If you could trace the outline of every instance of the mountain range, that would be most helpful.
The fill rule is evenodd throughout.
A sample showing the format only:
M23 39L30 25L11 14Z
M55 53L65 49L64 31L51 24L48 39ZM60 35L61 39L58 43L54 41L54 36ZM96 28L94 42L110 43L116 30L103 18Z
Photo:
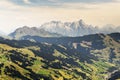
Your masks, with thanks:
M16 29L13 33L9 34L9 36L15 39L19 39L23 36L29 35L34 36L47 37L59 37L63 35L61 35L56 33L52 33L44 30L45 29L39 29L35 27L29 28L31 27L24 26L24 27Z
M13 38L18 39L22 37L23 36L29 35L33 36L48 37L64 37L62 36L66 37L64 36L73 37L82 36L91 34L102 33L106 34L116 32L120 32L120 28L119 26L117 27L114 26L109 24L109 25L104 26L103 28L99 28L99 27L86 24L83 20L78 20L80 21L70 22L64 22L64 23L60 21L53 21L43 24L39 27L34 27L30 28L26 26L16 29L15 31L9 34L9 36L11 36Z
M25 26L17 29L13 32L9 34L7 38L0 37L0 80L116 80L120 79L120 32L119 34L120 27L115 27L112 25L106 25L105 27L101 28L92 26L87 24L82 21L84 20L78 20L80 21L71 22L67 22L63 23L59 21L52 21L44 24L39 27L29 27Z
M77 36L81 36L89 34L94 34L98 31L97 28L92 26L93 25L88 25L83 22L83 20L78 20L80 21L72 22L67 22L63 23L59 21L52 21L44 24L39 27L46 30L46 31L53 32L61 34L65 36L73 36L73 37Z
M80 37L46 37L32 36L28 35L21 38L23 40L11 40L0 37L0 79L8 80L115 80L120 79L120 51L120 33L113 33L111 34L96 34L88 35ZM30 39L32 39L35 41L30 41Z

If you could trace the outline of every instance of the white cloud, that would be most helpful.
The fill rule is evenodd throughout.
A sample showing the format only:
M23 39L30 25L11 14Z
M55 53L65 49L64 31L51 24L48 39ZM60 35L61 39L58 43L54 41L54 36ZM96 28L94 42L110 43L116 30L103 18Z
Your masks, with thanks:
M22 0L25 2L23 3L30 4L32 3L28 0Z

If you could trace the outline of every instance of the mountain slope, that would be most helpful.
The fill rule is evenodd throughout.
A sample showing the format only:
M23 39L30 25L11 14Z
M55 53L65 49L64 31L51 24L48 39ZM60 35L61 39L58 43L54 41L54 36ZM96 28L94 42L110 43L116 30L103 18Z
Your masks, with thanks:
M73 37L53 38L47 38L28 36L22 40L19 41L15 40L10 40L2 38L0 38L0 62L1 60L0 68L0 72L1 76L0 79L11 79L11 80L15 79L19 80L23 79L28 80L41 80L39 79L48 80L98 80L104 80L110 78L110 72L113 75L112 73L117 70L118 71L119 71L120 63L120 33L116 33L112 34L107 34L109 35L101 34L89 35L81 37ZM28 40L31 38L33 39L37 42L32 42ZM120 77L116 78L116 79L120 78ZM27 40L24 39L29 39Z
M118 54L119 53L120 43L120 33L113 33L111 34L106 35L102 34L89 35L81 37L70 37L54 38L45 38L34 36L26 36L20 39L24 40L28 40L31 39L37 42L48 43L57 45L61 45L65 47L67 47L73 50L89 55L87 54L92 53L96 53L93 55L100 57L102 54L102 58L110 62L116 63L118 62L119 64L119 59L114 60L114 58L118 57L117 53ZM100 54L97 54L98 53ZM104 56L105 55L107 56Z
M43 29L39 29L35 27L30 28L26 26L24 26L24 27L16 29L13 33L9 34L9 36L15 39L19 39L23 36L29 35L34 36L48 37L58 37L62 36L62 35L55 33L51 33L47 31L46 31Z
M81 67L86 67L85 71L81 71L78 66L80 66L75 60L70 57L72 57L72 53L70 50L68 55L68 53L65 49L59 46L52 45L46 44L35 43L27 41L28 43L30 44L27 44L25 43L26 41L16 41L6 40L2 41L2 37L0 43L0 53L1 68L0 66L1 73L1 77L0 79L13 79L22 80L20 79L29 80L37 80L41 79L46 80L65 80L75 79L73 80L82 79L90 79L90 75L86 72L87 68L87 63L86 65L82 65L85 63L81 63ZM92 69L91 67L90 69ZM13 46L10 46L11 45Z

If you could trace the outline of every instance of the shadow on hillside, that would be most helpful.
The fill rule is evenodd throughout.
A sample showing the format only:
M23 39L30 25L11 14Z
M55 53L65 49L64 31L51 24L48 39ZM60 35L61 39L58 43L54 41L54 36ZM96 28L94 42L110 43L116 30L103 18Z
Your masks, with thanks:
M13 53L9 55L11 61L13 62L22 68L30 72L25 75L29 75L31 79L36 80L40 80L38 79L42 78L46 80L51 80L51 79L43 75L37 74L36 73L32 71L32 69L26 67L31 66L32 66L34 61L35 60L37 59L32 58L31 57L29 61L28 56L29 55L25 55L15 51L16 50L12 50L8 52ZM16 77L26 80L30 80L25 78L28 78L23 76L17 71L15 70L12 70L13 68L6 67L6 71L11 73L12 74L8 76ZM20 64L21 62L21 66ZM13 67L13 66L12 65L12 67Z

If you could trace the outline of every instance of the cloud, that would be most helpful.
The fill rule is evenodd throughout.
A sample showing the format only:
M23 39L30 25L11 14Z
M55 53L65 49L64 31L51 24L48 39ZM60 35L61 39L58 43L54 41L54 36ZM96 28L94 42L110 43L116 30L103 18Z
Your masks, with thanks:
M59 0L47 0L50 2L59 2Z
M96 4L92 4L80 3L65 3L61 5L61 9L62 8L75 9L83 10L90 9L96 9L97 7L97 5Z
M23 2L27 4L31 4L32 3L28 0L23 0Z
M61 0L64 2L71 3L69 2L75 3L73 2L77 3L75 2L82 3L99 3L104 2L102 3L107 2L112 2L116 0Z
M74 3L72 4L77 3L85 3L89 4L94 3L105 3L118 1L120 0L7 0L19 5L26 6L26 5L29 6L27 5L32 6L61 6L63 4Z

